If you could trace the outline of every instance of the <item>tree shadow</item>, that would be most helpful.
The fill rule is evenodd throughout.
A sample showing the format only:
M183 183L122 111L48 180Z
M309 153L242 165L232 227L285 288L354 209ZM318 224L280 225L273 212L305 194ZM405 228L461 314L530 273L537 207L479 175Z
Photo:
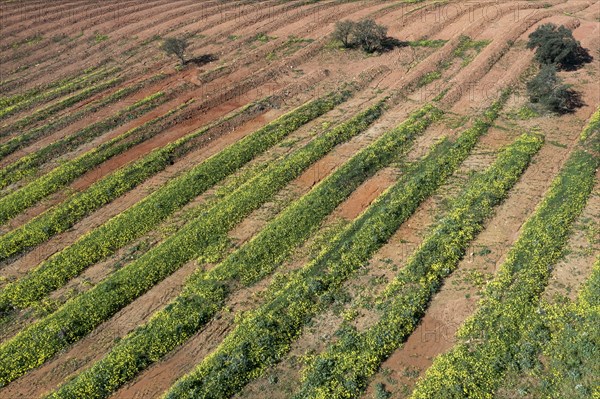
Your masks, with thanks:
M563 114L567 114L574 113L577 109L582 107L586 105L582 98L581 93L571 89L567 89L566 92L565 101L563 109L559 113Z
M408 47L410 42L406 41L402 41L398 39L388 36L381 40L379 48L373 52L385 53L394 50L395 48ZM359 43L349 43L344 45L344 49L345 48L353 50L357 50L362 48Z
M382 52L388 52L393 50L396 48L406 47L410 45L408 41L403 41L393 37L391 37L387 36L382 42Z
M217 56L213 54L204 54L204 55L197 57L191 58L185 61L185 65L193 64L197 66L202 66L211 62L218 60Z
M560 64L561 70L568 71L574 71L584 66L585 64L590 63L594 60L593 56L590 54L589 50L579 45L573 52L565 61Z

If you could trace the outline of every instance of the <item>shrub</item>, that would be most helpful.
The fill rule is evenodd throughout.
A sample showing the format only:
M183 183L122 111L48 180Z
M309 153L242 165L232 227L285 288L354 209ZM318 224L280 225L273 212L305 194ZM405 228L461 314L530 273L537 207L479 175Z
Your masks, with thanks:
M374 394L375 399L387 399L391 397L391 392L388 391L383 383L377 383L375 387L375 396Z
M538 103L550 111L562 114L572 112L576 108L582 105L579 94L572 90L569 85L564 84L562 80L556 73L556 68L552 65L544 65L537 74L527 85L529 95L531 103Z
M591 61L591 57L588 53L573 36L571 30L564 26L559 27L551 23L539 26L533 33L529 34L529 41L527 45L528 49L536 49L535 57L540 63L556 65L558 69L573 70L585 63Z

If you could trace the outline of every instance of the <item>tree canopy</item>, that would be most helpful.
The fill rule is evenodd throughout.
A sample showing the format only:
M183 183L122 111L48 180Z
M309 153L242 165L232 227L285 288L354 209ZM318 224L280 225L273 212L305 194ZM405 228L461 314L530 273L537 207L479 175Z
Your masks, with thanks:
M170 37L172 38L166 38L163 43L161 49L170 55L175 55L180 61L181 65L185 65L185 52L189 44L185 39Z
M584 63L591 61L591 57L588 53L573 36L572 31L563 25L560 26L550 23L539 26L534 32L529 35L529 39L527 47L536 51L535 56L539 63L555 65L558 70L562 69L569 70L576 69Z

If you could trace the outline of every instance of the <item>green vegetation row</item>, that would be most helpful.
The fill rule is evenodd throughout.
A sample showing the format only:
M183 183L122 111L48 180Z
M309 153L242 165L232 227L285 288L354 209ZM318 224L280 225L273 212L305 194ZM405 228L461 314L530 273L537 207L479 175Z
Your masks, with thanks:
M600 373L600 358L598 354L600 347L600 331L597 327L600 323L600 256L592 266L592 273L582 287L576 300L572 301L565 297L555 297L550 300L545 298L541 299L535 312L528 315L522 335L518 344L518 352L513 363L509 365L506 376L496 391L505 398L513 393L522 395L526 391L529 397L556 399L585 399L598 397L600 388L597 377Z
M73 150L79 146L123 124L148 112L167 101L170 96L166 96L164 92L157 92L117 112L101 121L93 123L78 131L48 145L33 153L27 155L0 170L0 190L5 187L35 173L40 165L57 156Z
M37 245L66 230L94 211L107 204L140 184L150 177L163 170L168 166L201 144L200 137L210 130L227 122L243 113L257 109L265 109L268 105L268 97L237 110L210 124L163 147L155 149L141 159L129 164L102 178L83 191L76 193L64 201L13 230L0 237L0 261L7 259ZM46 291L31 288L35 286L30 279L35 272L21 281L17 285L24 284L28 286L28 290L37 291L38 297ZM0 310L6 302L5 298L14 296L10 293L12 289L10 285L0 293Z
M379 368L382 362L395 351L414 330L425 311L432 296L440 287L445 277L452 273L465 253L469 244L483 228L485 222L493 213L495 207L501 203L528 165L533 155L541 148L542 140L535 136L523 135L504 150L486 171L473 177L464 191L453 201L451 209L434 227L394 280L386 289L379 303L382 312L380 320L374 325L361 332L350 326L346 326L335 334L340 339L316 358L303 372L303 384L296 398L338 398L359 397L371 377Z
M120 248L154 228L161 222L212 186L233 173L255 157L282 140L292 132L301 126L331 110L349 98L352 91L343 90L310 102L282 116L246 137L209 158L185 173L160 188L136 204L97 228L89 232L70 246L55 254L39 266L24 279L6 287L0 295L0 310L7 310L10 306L21 308L27 307L46 293L60 287L87 267L105 258ZM202 129L195 134L196 138L206 131Z
M124 81L124 77L117 77L88 87L80 91L57 102L36 110L26 116L7 126L3 126L0 130L0 137L12 134L17 134L22 129L36 122L42 121L71 106L103 91L118 85Z
M403 175L397 183L387 190L363 213L326 245L317 258L292 275L285 285L268 291L267 296L270 300L244 318L224 340L217 349L207 357L190 373L180 379L164 396L169 399L207 397L228 398L270 366L279 361L289 350L291 344L300 334L304 325L327 305L336 289L371 257L415 211L421 202L431 195L468 155L482 134L487 131L507 97L503 96L474 127L464 132L454 143L447 140L442 141Z
M56 88L67 85L71 81L79 79L79 77L91 73L99 68L98 66L84 69L80 74L49 83L49 84L42 86L35 87L24 92L10 96L0 98L0 110L5 108L19 103L29 98L37 95L45 91L50 91ZM1 86L4 82L1 82L0 85Z
M120 100L138 91L147 85L164 79L167 75L159 74L148 79L124 88L118 90L111 94L93 102L78 111L67 113L41 126L36 127L20 134L12 138L0 146L0 158L3 158L10 154L39 139L48 135L53 132L63 128L76 121L80 120L86 116ZM8 130L0 128L0 136Z
M121 68L115 67L111 68L101 69L65 83L65 84L39 94L31 96L13 104L2 108L0 108L0 120L1 120L19 111L28 109L41 102L45 101L49 101L63 95L69 94L86 87L107 77L115 74L119 72Z
M546 316L549 326L551 340L545 345L543 353L548 367L539 374L544 397L555 399L559 399L568 397L574 399L597 398L600 393L600 387L598 383L598 376L600 372L600 359L598 355L600 347L600 283L600 257L595 263L591 274L580 293L576 301L553 312L551 317Z
M191 104L194 100L192 99L161 115L114 138L83 154L72 160L67 161L46 174L29 183L23 187L11 193L0 199L0 224L4 223L49 195L56 192L87 172L109 159L162 132L164 122L173 115Z
M487 285L478 310L458 331L459 342L451 351L438 357L417 386L413 394L413 398L460 398L464 397L483 398L491 397L518 353L520 339L527 326L528 315L537 311L540 295L546 286L554 264L561 256L575 219L581 214L595 182L595 173L600 163L599 153L580 148L573 152L556 178L541 204L523 226L520 236L509 252L494 280ZM585 141L582 146L589 146Z
M484 40L480 41L476 41L470 38L469 36L461 35L458 42L451 55L451 57L440 62L436 69L422 76L417 83L417 87L423 87L442 77L444 70L448 69L453 63L455 59L461 59L461 69L468 65L481 50L491 42ZM417 41L416 43L422 42L426 44L433 41L433 46L440 41L423 40L425 41ZM442 46L446 41L441 41ZM408 42L411 47L413 42Z
M600 135L600 106L593 115L587 125L582 132L580 139L582 141L586 141L590 136L595 135Z
M21 253L46 241L56 234L63 232L88 215L132 189L202 144L201 137L210 130L216 127L225 126L227 122L249 111L267 109L269 96L235 111L197 131L183 137L163 147L155 149L143 158L127 165L104 177L82 192L78 192L54 207L0 237L0 261ZM55 288L47 279L47 274L57 263L51 259L21 279L4 287L0 294L0 309L7 309L9 303L25 306ZM142 234L155 225L147 223L138 234ZM23 298L23 293L27 293L27 299Z
M439 117L440 111L429 105L415 112L404 122L355 155L303 197L288 207L253 238L208 272L197 271L187 282L181 294L165 308L154 315L148 323L120 341L108 355L51 395L52 398L72 398L84 396L88 398L105 398L120 386L130 380L138 373L180 345L206 324L223 305L228 293L234 291L240 283L247 285L263 278L284 262L294 249L307 239L327 216L363 182L408 149L413 139Z
M382 113L384 104L380 103L375 106L313 140L303 147L273 164L263 173L250 180L207 210L198 218L191 221L160 244L127 266L120 269L93 288L69 301L55 312L27 328L0 346L0 384L4 385L31 369L41 364L60 350L84 336L119 310L141 295L189 261L221 247L227 236L227 232L249 214L274 196L277 192L314 162L322 157L337 145L349 139L365 129ZM298 127L298 113L284 121ZM317 109L325 108L331 101L316 105ZM270 133L276 137L278 129Z
M438 48L442 47L446 42L447 44L447 40L439 39L419 39L421 40L410 41L406 42L407 45L411 47L425 47Z
M469 50L473 50L478 53L489 44L491 43L491 40L474 40L468 36L464 35L460 35L459 42L456 48L453 52L453 56L459 58L463 59L462 67L466 66L473 60L474 56L473 54L469 54Z

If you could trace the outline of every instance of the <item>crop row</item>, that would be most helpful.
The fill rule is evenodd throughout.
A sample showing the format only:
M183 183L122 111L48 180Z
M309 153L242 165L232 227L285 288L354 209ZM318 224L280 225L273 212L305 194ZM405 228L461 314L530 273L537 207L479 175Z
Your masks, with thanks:
M43 101L49 101L63 95L72 93L77 90L81 89L91 84L104 79L104 78L119 72L121 68L115 67L107 69L101 69L89 74L70 81L65 84L39 94L25 98L18 102L0 109L0 120L19 111L30 108Z
M63 115L41 126L33 128L26 132L23 132L0 145L0 159L10 154L40 138L46 136L52 132L61 129L78 120L80 120L87 115L93 113L130 95L138 91L148 84L154 83L165 78L165 74L158 74L148 79L132 85L122 88L107 96L104 96L100 99L92 102L81 109L81 110Z
M600 372L598 353L600 349L600 331L597 327L600 323L600 256L592 266L592 273L583 284L575 301L562 297L555 297L550 300L542 297L535 312L527 315L527 319L523 323L527 325L523 330L513 363L509 365L506 375L496 392L506 396L513 392L527 392L532 397L540 397L552 399L581 399L596 398L600 392L597 376Z
M25 92L5 97L0 98L0 110L5 108L19 103L31 97L36 96L45 91L49 91L62 86L68 85L71 81L75 80L84 75L89 74L98 69L100 67L93 67L83 70L80 74L56 81L54 81L45 86L41 86L35 87ZM4 81L0 85L1 86Z
M523 135L504 150L487 170L473 177L465 190L452 203L451 209L434 227L394 280L386 289L379 303L382 313L380 320L374 325L361 332L347 325L335 335L340 339L312 361L303 374L303 384L296 398L336 398L359 397L373 373L377 371L382 361L395 351L413 331L424 313L431 298L446 277L455 269L470 243L483 228L485 222L493 213L495 206L499 205L516 182L542 144L542 139L529 135Z
M600 163L600 155L588 149L582 148L573 152L556 178L541 204L523 226L520 236L509 252L495 277L486 287L483 298L476 313L468 319L458 332L459 343L449 352L437 357L413 393L413 398L461 398L466 396L476 398L491 398L510 364L514 362L522 335L527 326L528 316L538 309L539 297L546 285L554 264L561 256L573 223L584 208L595 181L595 173ZM588 142L583 142L582 147L588 147ZM587 139L597 139L596 135Z
M248 382L259 375L269 366L277 362L289 349L292 342L301 332L304 325L323 308L331 294L375 253L416 209L422 201L432 194L466 157L475 145L480 135L486 132L495 118L497 110L505 100L505 96L495 104L484 119L478 120L472 128L464 132L455 143L444 139L404 174L400 180L384 193L363 213L326 245L317 258L292 275L286 284L268 293L269 300L242 320L217 348L190 373L179 380L166 394L166 398L190 398L210 396L216 398L227 398L235 393Z
M248 136L216 154L160 188L133 206L82 237L73 244L49 258L22 280L6 287L0 298L0 309L5 310L10 307L25 307L49 292L61 286L89 266L112 254L118 249L156 227L161 222L212 186L237 170L255 157L280 141L299 127L325 113L346 100L351 94L350 90L337 93L333 93L308 103L284 115ZM173 143L170 149L177 151L182 145L205 133L207 129L202 129ZM159 153L159 159L166 153Z
M600 256L594 264L592 273L586 282L576 301L567 305L559 307L558 311L549 313L543 318L549 320L547 324L550 332L550 341L544 344L544 351L546 368L540 374L544 397L558 399L568 397L574 399L596 398L600 393L600 387L597 382L600 371L600 366L598 362L598 352L600 348L600 295Z
M190 105L194 100L192 99L161 115L114 138L83 154L72 160L66 162L21 188L0 199L0 224L4 223L51 194L56 192L85 173L109 159L160 133L163 127L161 123L167 121L169 117Z
M249 284L266 276L279 266L310 234L314 232L325 217L329 214L364 181L393 160L400 153L405 152L414 138L423 131L439 116L440 111L429 105L412 114L406 121L358 153L304 196L287 208L253 238L208 272L197 271L187 282L181 294L165 308L152 317L149 322L126 337L104 358L53 394L52 398L74 398L83 395L89 398L103 398L151 364L167 354L204 326L222 306L228 293L234 290L236 284Z
M265 172L250 180L207 210L199 217L189 222L174 234L133 262L119 270L88 291L69 301L54 313L25 329L0 347L0 384L4 385L30 369L39 365L69 344L75 342L115 313L181 267L186 262L196 258L222 244L227 236L227 232L251 212L270 199L282 188L309 166L336 146L361 132L381 114L384 104L380 103L375 106L313 140L303 147L269 167ZM307 117L293 113L279 122L284 125L297 127L308 121ZM312 103L314 115L329 107L333 99L321 103ZM283 136L278 128L270 132L272 138ZM310 103L306 108L309 114L312 108Z
M26 116L7 126L0 129L0 137L13 134L18 134L18 131L36 122L44 120L57 113L79 102L110 88L116 86L124 81L124 77L117 77L106 81L104 81L88 87L80 91L57 102L36 110Z
M596 135L596 141L598 141L597 135L600 135L600 106L590 119L587 125L582 132L581 141L585 141L591 136Z
M140 184L150 177L161 171L194 148L201 144L197 139L213 128L220 126L225 126L227 122L246 112L259 108L265 108L268 97L241 108L212 123L165 146L154 150L139 160L131 163L102 178L83 191L76 193L64 201L24 224L0 237L0 260L7 259L37 245L66 230L94 211L107 204ZM7 290L0 294L0 308L4 302L3 298L11 296ZM46 290L39 290L38 294L43 294Z
M104 133L144 114L155 108L169 99L164 92L157 92L123 109L101 121L93 123L74 133L43 147L39 150L21 158L17 161L0 170L0 189L21 180L25 177L33 175L41 164L59 155L75 149L82 144L88 142Z

